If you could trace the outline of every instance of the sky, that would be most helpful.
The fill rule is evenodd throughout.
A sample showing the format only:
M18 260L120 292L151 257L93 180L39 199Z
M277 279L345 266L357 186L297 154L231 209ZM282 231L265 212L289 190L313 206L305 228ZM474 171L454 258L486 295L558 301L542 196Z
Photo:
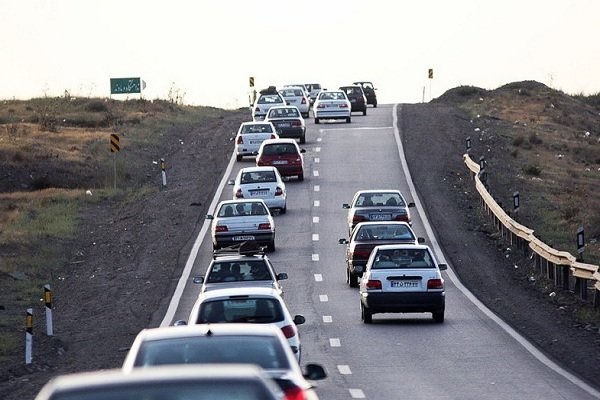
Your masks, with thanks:
M413 103L430 100L457 86L468 85L491 89L516 81L534 80L570 94L598 94L600 90L600 0L360 0L266 0L256 1L238 0L0 0L0 99L24 99L47 96L63 96L66 90L74 97L111 97L117 99L136 98L140 95L110 95L110 78L141 77L147 84L141 96L147 99L169 99L169 93L178 93L186 104L232 109L248 105L249 77L254 77L257 89L291 83L318 83L329 89L361 80L372 81L377 89L378 103ZM428 78L428 69L433 69L433 79Z

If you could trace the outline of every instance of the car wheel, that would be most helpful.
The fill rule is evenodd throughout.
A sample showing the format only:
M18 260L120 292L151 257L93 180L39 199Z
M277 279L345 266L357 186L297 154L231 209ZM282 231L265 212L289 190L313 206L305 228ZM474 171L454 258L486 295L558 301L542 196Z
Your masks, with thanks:
M304 174L302 173L298 175L298 179L299 181L303 181L304 179Z
M432 316L434 321L437 323L443 323L444 321L444 311L441 311L437 312L432 312Z
M363 116L366 116L367 115L367 111L366 106L363 110Z
M287 206L284 206L284 207L280 209L280 214L285 214L287 210Z
M236 157L236 161L242 161L243 157L241 154L237 154Z
M350 117L346 117L346 123L351 123L351 117L349 116Z
M319 124L319 118L314 117L316 118L314 118L314 123L317 124Z
M368 310L367 306L366 308L362 302L361 303L361 317L362 321L366 324L371 324L372 322L372 313Z
M347 268L346 271L346 282L349 287L354 288L358 287L358 277L354 274L351 272L349 268Z
M274 252L275 250L275 239L273 239L267 246L267 250L271 252Z
M376 101L373 105L374 108L377 108L377 103Z
M305 144L305 134L303 134L300 138L300 144Z

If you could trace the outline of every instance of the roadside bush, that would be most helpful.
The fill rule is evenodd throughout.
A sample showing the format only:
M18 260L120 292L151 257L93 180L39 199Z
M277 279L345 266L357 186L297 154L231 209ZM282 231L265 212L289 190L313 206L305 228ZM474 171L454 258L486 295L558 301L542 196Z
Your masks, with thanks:
M539 176L541 174L541 170L539 166L533 164L530 164L523 166L522 171L527 175L535 176Z
M535 133L531 133L528 137L528 139L529 143L533 145L540 144L543 142L541 138L536 134Z
M106 103L102 101L92 101L85 106L85 110L91 112L108 112L108 107Z

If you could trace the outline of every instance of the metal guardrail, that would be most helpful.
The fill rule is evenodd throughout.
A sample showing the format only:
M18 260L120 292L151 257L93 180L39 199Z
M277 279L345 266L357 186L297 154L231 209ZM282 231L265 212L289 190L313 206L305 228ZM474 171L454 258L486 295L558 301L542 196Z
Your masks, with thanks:
M495 224L504 238L508 240L526 253L530 249L535 263L546 276L554 281L555 285L567 290L574 289L582 299L587 300L589 288L588 283L593 283L594 299L594 306L600 306L600 266L580 262L569 252L556 250L535 237L534 230L526 227L513 220L496 202L479 178L481 165L471 159L468 154L464 154L463 159L467 167L471 172L477 190L481 197L482 203L488 214L493 215Z

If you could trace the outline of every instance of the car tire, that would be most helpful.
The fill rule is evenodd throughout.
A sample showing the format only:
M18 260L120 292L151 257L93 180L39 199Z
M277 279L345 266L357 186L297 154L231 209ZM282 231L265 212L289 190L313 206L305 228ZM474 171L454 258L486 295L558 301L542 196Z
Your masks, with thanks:
M298 175L298 181L303 181L304 179L304 174L302 173Z
M237 154L236 157L236 161L242 161L243 157L241 154Z
M375 102L374 104L373 102L373 107L376 108L377 108L377 102Z
M280 214L285 214L287 210L287 206L284 206L284 207L280 209Z
M314 117L316 118L314 118L314 123L317 124L319 124L319 118Z
M367 111L366 106L363 111L363 116L366 116L367 115Z
M349 287L354 288L358 287L358 276L354 274L347 268L346 271L346 282Z
M306 140L305 138L305 134L303 134L300 138L299 143L301 144L305 144Z
M372 322L372 313L368 310L367 306L366 308L362 302L361 303L361 317L362 321L366 324L371 324Z
M346 117L346 123L351 123L351 117L349 116L350 117Z
M437 323L443 323L444 321L444 311L440 311L436 312L432 312L432 316L434 321Z
M268 251L270 252L274 252L275 250L275 239L272 240L272 241L268 243L267 248Z

